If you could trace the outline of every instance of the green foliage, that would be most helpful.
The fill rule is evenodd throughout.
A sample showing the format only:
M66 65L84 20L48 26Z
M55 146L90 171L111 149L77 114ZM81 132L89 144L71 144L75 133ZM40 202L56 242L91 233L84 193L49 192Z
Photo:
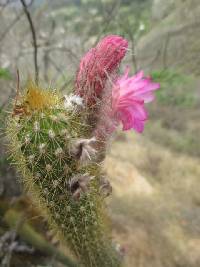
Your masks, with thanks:
M73 2L65 8L55 10L54 13L56 20L62 22L62 26L66 27L68 32L73 35L74 34L79 35L84 41L93 37L97 38L110 33L115 34L119 34L126 37L130 40L134 39L135 40L149 30L150 24L150 10L149 5L150 1L132 1L129 3L126 1L122 1L120 5L114 0L99 1L99 2L92 0L83 0L80 5Z
M118 13L118 17L116 19L116 27L120 27L120 32L123 36L124 34L129 38L127 39L131 39L137 40L138 38L149 30L150 9L148 9L149 3L148 1L132 1L131 4L121 6Z
M158 102L162 104L175 106L184 107L191 107L195 105L196 101L195 102L193 79L189 76L185 75L173 70L170 70L166 69L168 70L163 70L153 71L151 75L154 81L160 83L160 90L158 90L156 94L157 94Z
M0 79L9 80L11 79L11 75L8 69L2 68L0 68Z

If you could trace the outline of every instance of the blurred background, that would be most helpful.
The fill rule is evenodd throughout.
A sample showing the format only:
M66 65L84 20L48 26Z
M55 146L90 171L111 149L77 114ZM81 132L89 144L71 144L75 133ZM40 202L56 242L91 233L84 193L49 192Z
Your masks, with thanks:
M123 133L119 131L113 139L104 165L112 182L113 194L109 200L108 207L112 219L114 240L124 248L126 267L200 267L200 261L200 107L200 0L61 0L57 1L49 0L0 0L0 105L2 137L0 141L0 266L13 267L23 266L52 267L62 266L56 252L49 255L49 246L67 253L66 248L63 248L56 236L48 227L46 220L34 206L29 196L24 193L16 174L7 157L3 130L5 117L9 109L9 104L16 94L16 70L19 70L22 85L29 76L33 76L37 67L40 81L46 85L60 88L66 93L73 89L73 82L80 59L88 49L96 44L100 38L108 34L120 34L129 40L129 49L121 67L122 72L127 64L131 66L132 74L141 69L161 84L161 88L157 93L157 100L148 107L150 118L142 135L133 132ZM18 220L23 210L25 217L26 230L21 230L22 220ZM29 14L33 23L33 29L30 31L30 21ZM49 245L41 246L41 239ZM38 62L33 61L37 51ZM13 225L14 220L19 223ZM25 2L25 8L21 5Z

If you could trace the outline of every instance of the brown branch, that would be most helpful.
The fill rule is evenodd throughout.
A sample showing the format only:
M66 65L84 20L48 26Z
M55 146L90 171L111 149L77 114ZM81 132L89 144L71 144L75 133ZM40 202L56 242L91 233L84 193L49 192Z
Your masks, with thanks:
M107 13L103 19L104 19L104 22L103 27L97 36L95 42L94 41L94 46L96 46L99 41L99 40L104 33L107 32L108 29L114 17L115 15L116 17L117 11L118 10L119 10L121 4L121 0L117 0L119 1L113 1L111 8L108 13ZM104 9L104 6L101 0L102 9L103 7Z
M23 12L20 13L20 14L16 16L16 17L5 30L1 35L0 38L0 42L3 40L12 28L14 25L15 27L15 25L21 18L23 14Z
M39 71L37 55L37 44L36 33L33 22L31 15L28 9L28 7L25 1L26 0L20 0L24 10L24 12L26 16L30 26L30 28L32 35L33 42L34 54L34 59L35 75L35 80L36 84L38 84L39 76Z
M135 42L134 37L131 33L129 36L131 40L131 57L132 63L136 74L137 70L138 72L137 60L135 52Z
M53 59L49 56L49 61L60 74L65 77L63 73L63 72L62 68L57 65Z
M19 96L20 82L19 70L17 68L16 78L17 76L17 84L16 93L15 102L14 106L16 107L18 98Z
M170 41L170 34L167 34L166 39L164 44L163 53L163 68L166 69L167 69L168 65L167 67L167 56L168 48Z
M126 33L128 37L131 42L131 59L132 63L135 73L138 71L138 64L136 54L136 48L135 50L136 45L136 41L134 35L133 30L129 22L127 21L126 20L126 24L124 27L124 24L120 22L119 23L119 24L122 28L125 33Z
M48 49L44 51L43 59L44 63L44 78L46 82L49 82L48 72L49 68L49 56L50 52ZM54 33L56 25L55 20L52 20L50 31L49 30L48 36L45 41L45 45L48 46L50 46L51 45L52 37Z
M186 31L191 29L192 30L196 28L199 28L200 26L200 20L198 21L193 21L190 23L183 25L181 25L171 29L169 29L168 34L171 36L169 37L174 36L176 37L179 34L185 34Z
M18 1L16 0L6 0L6 2L4 3L0 3L0 7L5 7L11 3Z

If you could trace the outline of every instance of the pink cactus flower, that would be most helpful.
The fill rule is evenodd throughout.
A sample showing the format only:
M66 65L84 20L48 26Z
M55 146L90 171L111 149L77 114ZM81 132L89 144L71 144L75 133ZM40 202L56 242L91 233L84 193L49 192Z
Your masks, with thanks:
M151 77L145 78L143 71L138 72L137 74L131 77L128 77L129 71L128 67L124 75L117 79L113 87L112 94L112 115L118 122L122 122L124 131L131 129L136 129L134 130L140 133L143 131L145 122L149 118L144 104L152 101L154 98L153 92L161 86L157 83L152 82Z
M96 104L99 98L101 99L102 92L105 87L105 84L107 80L108 76L112 76L115 73L118 66L125 55L128 45L128 41L121 37L116 35L109 35L100 41L95 48L90 49L82 59L80 63L78 72L76 78L76 86L75 93L83 98L86 105L90 106Z

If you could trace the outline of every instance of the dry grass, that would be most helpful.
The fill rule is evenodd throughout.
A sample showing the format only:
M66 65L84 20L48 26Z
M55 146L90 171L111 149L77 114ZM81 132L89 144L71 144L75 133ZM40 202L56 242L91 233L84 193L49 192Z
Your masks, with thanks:
M132 131L125 136L121 134L116 138L105 164L109 175L111 178L114 190L113 198L109 204L114 223L114 236L118 242L125 246L126 252L126 266L129 267L191 267L200 267L200 251L199 247L200 241L200 196L199 192L200 180L200 165L199 159L176 153L159 145L157 145L143 136L136 136Z

